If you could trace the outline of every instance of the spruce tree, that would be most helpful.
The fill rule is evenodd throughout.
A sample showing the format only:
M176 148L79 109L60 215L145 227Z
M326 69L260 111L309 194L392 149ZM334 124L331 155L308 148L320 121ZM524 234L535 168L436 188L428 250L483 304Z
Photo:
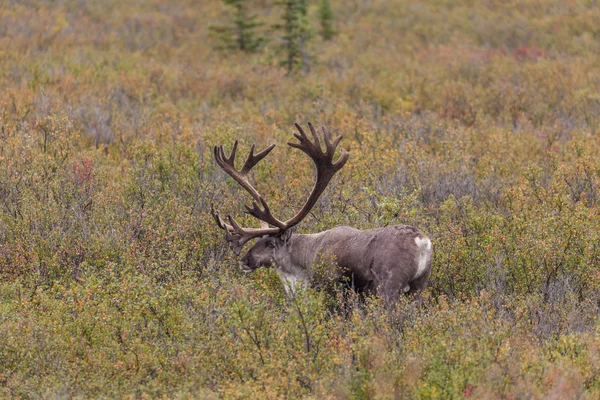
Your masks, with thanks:
M331 40L334 36L336 32L333 26L333 12L329 0L320 0L318 14L321 26L319 33L324 40Z
M309 57L306 48L306 43L312 36L311 29L307 19L308 4L307 0L280 0L275 3L282 6L284 10L282 15L283 23L274 25L274 29L283 31L282 40L282 47L287 57L279 63L287 68L286 69L289 74L299 67L308 68Z
M246 9L246 0L222 0L223 3L233 8L234 12L232 20L232 26L211 26L210 29L217 37L221 43L216 47L220 49L233 51L238 50L249 52L253 52L259 49L264 42L264 37L257 35L256 28L263 25L258 19L256 15L248 15Z

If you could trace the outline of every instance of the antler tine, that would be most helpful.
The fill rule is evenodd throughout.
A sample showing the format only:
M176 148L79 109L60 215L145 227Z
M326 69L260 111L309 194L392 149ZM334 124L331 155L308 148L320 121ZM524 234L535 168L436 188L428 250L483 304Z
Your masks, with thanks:
M343 136L342 135L338 136L335 140L334 138L334 141L332 145L333 150L334 149L337 148L338 145L341 140L342 140ZM324 126L323 129L325 130Z
M228 163L230 162L232 166L233 166L235 159L236 154L238 145L239 144L238 140L235 140L230 156L227 158L225 155L223 146L220 146L221 150L222 153Z
M257 163L269 154L271 150L275 147L275 143L271 145L262 151L255 155L254 154L255 144L253 144L247 159L244 165L240 171L240 174L245 176Z
M234 231L239 232L243 231L243 230L231 215L227 215L227 217Z
M316 131L313 126L309 121L308 125L312 135L314 139L314 143L316 148L321 149L321 145ZM328 139L326 135L324 135L325 143L329 142L328 141Z
M340 136L331 143L328 131L323 127L323 137L326 148L325 152L322 151L316 131L311 123L307 123L315 141L311 142L302 128L296 123L295 125L300 134L293 134L301 143L288 143L291 147L299 149L308 155L313 161L316 167L316 178L314 187L303 207L293 218L284 222L287 230L302 221L310 211L320 196L326 188L329 182L336 172L340 170L345 164L349 157L349 153L343 148L337 162L333 162L334 153L343 136Z
M330 142L330 136L328 131L323 125L322 130L326 139L327 151L332 157L336 149L343 137L343 135L339 135L338 137L334 139L333 143ZM349 156L349 154L345 149L341 149L341 153L339 158L337 162L332 165L338 170L342 168L346 162Z
M326 149L327 154L333 154L335 151L336 146L337 148L337 143L335 146L331 143L329 131L323 126L322 125L321 129L323 133ZM340 139L341 141L341 137L337 137Z
M228 227L225 223L220 216L220 215L214 206L214 203L211 203L211 213L217 224L219 228L229 231L231 227Z

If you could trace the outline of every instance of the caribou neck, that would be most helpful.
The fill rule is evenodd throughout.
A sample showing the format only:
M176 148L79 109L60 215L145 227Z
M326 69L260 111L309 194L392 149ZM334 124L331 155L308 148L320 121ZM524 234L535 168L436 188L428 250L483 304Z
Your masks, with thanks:
M286 246L280 251L276 260L277 268L280 272L296 276L300 279L306 279L309 274L308 270L314 262L318 251L314 251L321 248L321 243L326 232L312 234L293 234L290 238Z

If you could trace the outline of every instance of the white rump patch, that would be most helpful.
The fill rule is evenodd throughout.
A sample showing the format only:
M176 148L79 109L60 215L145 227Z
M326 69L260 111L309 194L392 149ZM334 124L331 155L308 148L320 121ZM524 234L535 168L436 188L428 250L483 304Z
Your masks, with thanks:
M426 237L415 237L415 242L420 249L418 261L418 269L415 275L415 279L416 278L420 277L425 271L427 267L429 261L431 257L431 247L432 247L430 239Z
M410 286L408 285L406 285L402 290L403 293L408 293L410 290Z
M431 243L430 239L426 237L422 237L422 238L417 236L416 238L415 236L415 243L423 250L431 250Z

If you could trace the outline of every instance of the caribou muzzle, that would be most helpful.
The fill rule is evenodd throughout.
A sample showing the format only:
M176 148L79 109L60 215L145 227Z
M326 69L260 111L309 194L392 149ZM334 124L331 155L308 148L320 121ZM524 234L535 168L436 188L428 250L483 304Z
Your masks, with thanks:
M246 273L249 273L254 271L257 267L252 261L250 256L248 255L250 254L246 254L240 261L240 266L242 270Z

